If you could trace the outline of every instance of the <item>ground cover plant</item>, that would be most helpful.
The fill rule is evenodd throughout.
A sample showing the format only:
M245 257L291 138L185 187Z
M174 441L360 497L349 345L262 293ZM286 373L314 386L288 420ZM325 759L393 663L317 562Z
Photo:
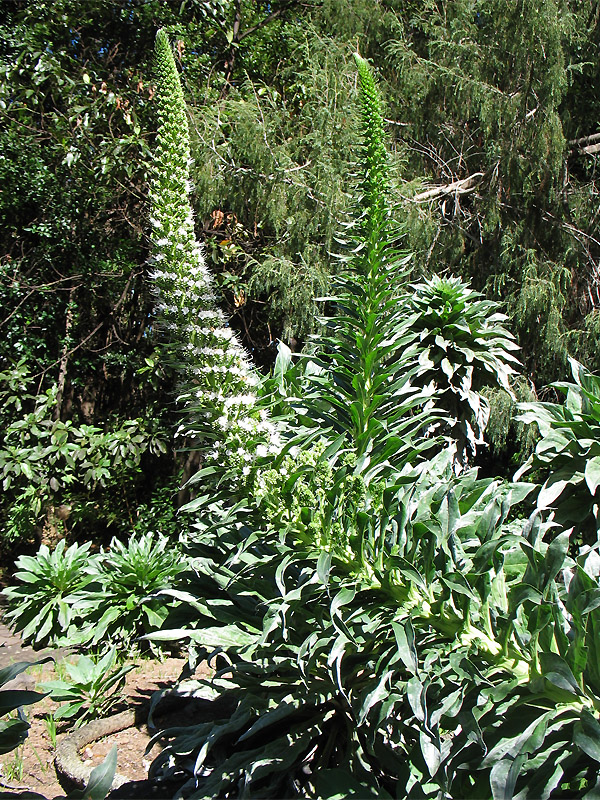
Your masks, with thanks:
M522 513L535 485L478 478L466 465L465 449L484 433L486 413L475 371L477 358L496 384L508 389L515 348L499 317L457 280L402 289L407 260L396 250L397 232L390 226L382 116L369 66L357 55L364 148L360 160L364 172L351 246L328 297L332 312L299 365L284 371L290 355L282 357L276 382L289 407L276 452L248 451L247 481L234 504L226 466L213 488L189 504L200 519L188 544L194 569L173 589L165 592L181 601L181 627L149 635L152 640L190 640L197 656L216 655L216 678L198 683L197 693L219 698L213 721L165 732L170 742L150 770L155 780L181 778L180 797L207 797L595 797L600 785L600 696L598 638L600 590L585 553L570 550L570 532L536 509ZM157 91L170 91L177 72L163 33L158 35L156 52L160 67ZM217 475L214 464L198 473L198 488ZM470 302L478 320L472 328L466 322ZM449 300L436 309L435 292ZM432 343L447 355L432 358ZM442 319L456 335L444 336ZM171 93L171 103L183 103L179 93Z

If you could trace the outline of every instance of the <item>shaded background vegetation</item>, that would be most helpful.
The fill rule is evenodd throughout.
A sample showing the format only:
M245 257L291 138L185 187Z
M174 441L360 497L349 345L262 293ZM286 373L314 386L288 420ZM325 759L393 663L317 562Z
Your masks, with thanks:
M600 104L597 87L600 3L579 0L420 2L393 0L280 0L270 3L241 0L41 0L9 3L0 33L0 309L0 366L3 396L0 474L4 489L0 517L4 544L63 535L105 538L149 525L172 526L172 497L190 464L186 452L177 454L172 434L170 377L154 350L151 302L145 278L149 244L146 201L146 167L153 136L152 47L156 28L167 25L174 39L192 119L196 224L232 322L260 366L270 365L280 336L298 350L314 324L315 298L324 292L338 225L345 219L359 134L353 110L356 81L351 55L356 48L373 63L383 92L391 141L397 215L407 220L415 279L452 270L490 297L504 302L523 352L522 397L568 375L567 351L594 370L599 367L598 196L596 171ZM510 472L514 450L523 446L510 427L510 409L498 399L492 424L493 440L486 470Z

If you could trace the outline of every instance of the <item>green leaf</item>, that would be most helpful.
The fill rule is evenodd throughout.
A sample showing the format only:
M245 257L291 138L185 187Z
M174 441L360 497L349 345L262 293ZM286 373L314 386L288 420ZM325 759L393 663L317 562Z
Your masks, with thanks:
M332 554L324 550L319 556L317 563L317 575L319 580L322 584L327 585L329 581L329 575L332 563Z
M366 719L368 714L372 707L389 695L390 690L389 681L394 672L392 669L382 674L376 686L366 697L362 704L359 715L358 724L362 725Z
M47 695L35 691L15 690L4 690L0 692L0 716L8 713L24 705L29 705L38 702Z
M545 557L544 567L545 577L545 585L547 585L554 579L561 569L566 559L570 544L570 531L565 531L557 536L549 545Z
M392 796L379 787L360 783L352 774L341 768L319 769L315 777L315 796L324 800L345 800L345 798L355 798L359 800L366 798L382 798L386 800Z
M198 630L182 629L158 631L141 637L142 639L152 641L184 641L188 639L210 648L235 649L244 649L256 643L256 636L243 630L235 625L221 626L216 626Z
M525 760L525 755L520 755L513 759L504 759L496 763L492 768L490 775L490 781L493 800L512 800L516 783L521 767Z
M414 632L410 620L405 623L392 622L392 629L395 636L398 653L409 672L416 676L418 666L417 653L414 644Z
M460 573L451 573L446 576L442 575L442 580L444 584L454 591L458 593L466 596L473 600L477 601L480 599L473 591L466 578Z
M539 655L541 672L542 676L551 683L560 688L580 696L582 692L571 670L565 661L559 655L549 652L541 652Z
M595 495L597 489L600 484L600 456L595 456L587 461L584 474L587 485L591 494Z
M426 717L425 687L417 676L410 678L406 685L407 699L416 718L419 722L424 722Z
M71 791L68 796L69 800L104 800L110 791L115 777L117 766L117 747L115 744L102 763L97 766L92 770L87 786L84 789Z
M142 610L147 615L148 621L150 625L156 628L160 628L165 620L165 613L159 613L146 604L142 604Z
M571 475L567 476L559 477L561 473L553 473L544 484L538 495L538 507L543 508L547 508L553 505L568 485L577 483L579 481Z
M573 739L576 745L582 749L587 755L596 761L600 763L600 725L597 719L588 710L583 709L581 713L581 720L574 725L574 734Z
M423 731L419 731L419 736L421 751L429 772L429 776L434 776L440 767L441 761L441 753L438 745L429 734Z
M30 667L42 664L54 660L49 656L33 662L18 662L7 667L0 669L0 688L13 679L18 675Z
M6 719L0 721L0 755L10 752L23 743L26 739L30 727L29 723L24 720L18 719Z

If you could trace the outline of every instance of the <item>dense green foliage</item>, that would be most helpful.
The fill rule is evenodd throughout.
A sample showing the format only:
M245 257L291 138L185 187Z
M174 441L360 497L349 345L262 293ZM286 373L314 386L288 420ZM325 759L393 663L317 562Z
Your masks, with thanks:
M553 385L558 392L567 396L563 405L547 403L524 403L519 406L521 421L536 425L541 435L534 452L520 470L520 475L534 470L542 477L543 483L537 496L537 506L540 510L553 508L556 521L563 527L573 526L572 539L596 546L598 535L598 502L597 491L600 484L600 380L572 358L571 365L574 383L561 382Z
M580 0L457 2L448 8L396 0L255 3L245 0L158 2L43 0L36 5L14 0L0 29L0 176L4 190L0 204L1 371L7 374L22 360L32 378L30 395L55 394L45 418L95 427L104 433L127 431L126 420L138 419L148 433L158 418L169 428L171 377L155 352L152 298L145 277L150 244L145 213L147 167L155 124L150 58L156 26L170 26L190 108L192 202L198 238L205 243L207 263L214 272L214 290L251 355L261 364L274 360L274 342L282 335L296 351L314 326L315 298L324 294L330 272L339 268L328 256L352 201L351 181L358 141L353 109L357 86L351 52L357 47L382 72L383 107L392 141L389 185L404 220L417 281L450 268L489 298L504 300L522 351L526 374L537 390L568 375L567 349L589 368L597 368L597 266L595 140L574 142L594 133L597 15ZM174 464L169 454L144 457L144 478L131 479L125 509L86 494L31 497L11 492L0 509L5 538L30 538L52 522L53 506L72 506L65 528L76 536L79 511L98 536L125 534L151 491L161 491L179 466L192 471L193 463ZM501 399L494 430L495 456L506 462L514 442ZM96 523L89 511L98 505L107 516ZM6 422L22 418L14 408Z
M19 583L4 590L10 609L6 618L25 640L37 647L47 644L87 646L102 650L117 645L125 651L136 646L138 637L161 626L169 612L165 604L156 598L156 593L171 586L176 575L186 568L186 560L176 543L159 534L145 533L131 536L126 546L115 538L107 550L92 555L89 542L82 545L75 543L66 548L63 538L52 552L43 544L35 557L23 555L17 559L15 577Z
M5 227L0 277L6 337L0 351L2 394L3 539L87 538L17 560L19 586L8 589L11 622L37 645L61 640L106 651L101 661L79 660L69 685L55 686L75 715L84 697L101 706L114 678L112 641L124 651L140 642L189 644L191 661L214 659L215 678L186 685L186 691L216 701L202 724L166 731L167 745L150 770L153 779L179 782L178 797L588 798L600 791L600 599L598 543L598 428L597 259L595 196L595 49L600 16L578 0L417 3L397 0L252 3L248 0L72 4L70 0L41 0L39 10L17 1L0 33L2 64L0 174L14 188L0 204ZM531 434L511 442L510 430L525 423L540 439L520 472L531 482L478 476L476 467L491 416L495 456L514 463ZM178 465L191 480L178 497L193 523L176 522L164 498ZM187 461L170 459L176 396L184 408L179 445L192 451ZM249 361L271 362L271 345L283 333L272 377L261 379ZM548 403L529 398L513 421L512 403L552 381ZM517 346L508 327L518 335L526 381L513 383ZM157 24L155 86L148 85L150 44ZM108 524L82 529L97 505ZM109 531L130 539L97 547ZM385 72L379 93L369 62ZM149 185L148 231L140 212ZM157 507L172 539L158 534ZM574 383L563 383L570 351Z
M196 694L216 699L214 717L195 726L165 732L171 740L150 771L157 780L188 774L178 793L185 797L431 797L492 798L593 797L600 779L600 702L598 584L594 559L564 529L534 510L529 519L520 519L515 511L535 489L534 485L477 479L474 469L456 475L456 450L466 437L457 425L446 425L446 438L432 436L444 417L454 371L464 370L450 421L464 419L484 405L472 389L475 370L488 371L507 389L515 345L489 303L481 303L460 280L430 281L405 294L387 213L387 165L377 93L365 61L358 57L363 113L362 192L351 252L333 283L333 313L303 359L305 373L293 374L287 391L301 432L257 471L255 491L235 507L226 491L197 499L191 506L203 512L189 543L193 569L180 588L165 593L182 602L183 626L149 635L151 640L189 640L204 656L227 654L213 680L196 683ZM595 402L596 382L580 375L589 405ZM423 372L432 379L429 394L417 390ZM445 352L447 360L431 358L432 344ZM465 334L472 338L473 350L464 345Z

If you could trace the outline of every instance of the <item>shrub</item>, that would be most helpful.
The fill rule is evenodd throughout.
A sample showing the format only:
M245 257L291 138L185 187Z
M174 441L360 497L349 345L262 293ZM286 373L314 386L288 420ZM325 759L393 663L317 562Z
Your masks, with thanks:
M0 374L0 397L5 403L6 422L0 433L0 479L4 492L3 507L0 511L0 544L8 545L20 540L30 540L46 526L54 529L52 538L59 538L65 518L69 518L71 527L79 520L85 520L88 526L96 522L101 498L112 492L110 507L115 508L114 487L120 486L120 495L135 495L136 480L140 477L142 459L147 453L155 456L166 452L165 435L154 421L142 419L112 420L105 430L95 426L54 419L56 403L56 386L37 396L30 394L30 379L26 365L22 363ZM128 519L124 508L117 505L112 521ZM95 514L85 516L88 504L93 506ZM54 513L60 508L63 515Z

